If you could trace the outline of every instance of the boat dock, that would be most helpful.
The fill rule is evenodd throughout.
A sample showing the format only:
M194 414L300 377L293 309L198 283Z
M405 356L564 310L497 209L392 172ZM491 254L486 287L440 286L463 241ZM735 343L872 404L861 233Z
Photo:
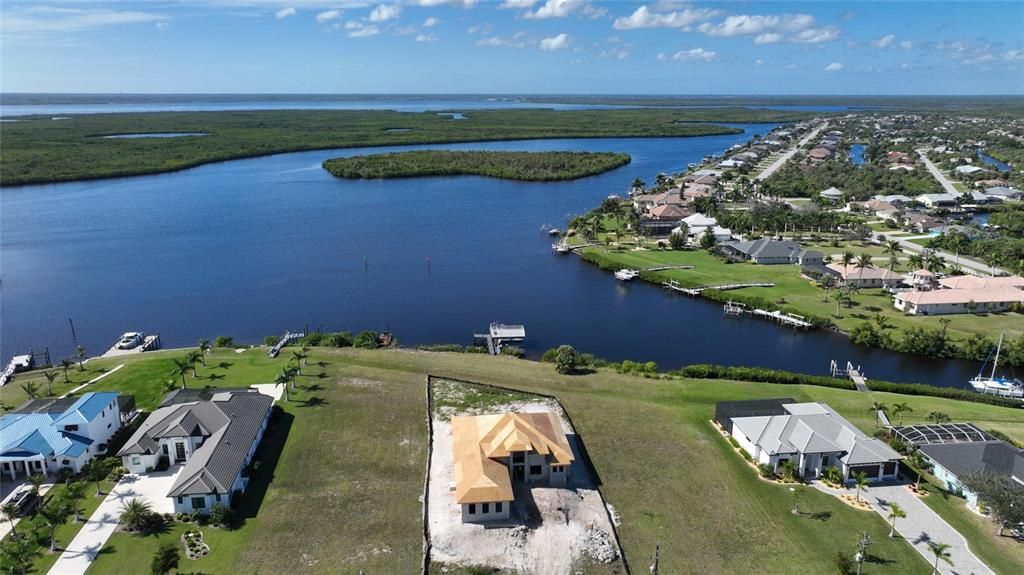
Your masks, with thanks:
M267 353L269 358L276 358L279 354L282 348L291 343L305 336L304 333L286 331L282 337L278 341Z
M571 245L563 241L552 244L552 250L559 254L567 254L579 249L601 245L595 242L581 244Z
M752 287L774 287L775 283L749 283L727 284L707 286L703 286L694 288L688 288L680 285L674 280L670 280L661 284L666 288L692 296L699 296L705 290L713 290L724 291Z
M729 301L723 307L724 314L728 316L739 316L745 313L771 320L790 327L807 329L815 326L811 323L805 317L795 314L778 311L771 311L760 309L751 309L745 304L737 302Z
M865 393L870 391L866 383L866 379L859 364L855 369L852 363L848 361L845 369L840 368L839 364L833 359L830 365L830 373L833 377L844 376L853 381L858 391L865 392Z
M139 353L160 349L161 345L160 334L156 334L144 335L142 343L134 348L128 349L120 349L116 347L116 343L112 346L104 353L99 357L113 357Z
M663 266L647 268L642 271L652 272L672 270L689 270L694 269L694 265L666 265L668 266Z
M514 342L521 342L525 340L526 333L524 325L511 325L494 322L490 324L488 333L484 334L474 333L474 340L481 341L485 341L490 355L497 355L501 353L501 348L505 343Z
M31 351L27 354L15 355L0 373L0 387L6 385L13 377L17 372L32 370L35 366L35 353ZM50 365L48 348L44 354L44 365Z

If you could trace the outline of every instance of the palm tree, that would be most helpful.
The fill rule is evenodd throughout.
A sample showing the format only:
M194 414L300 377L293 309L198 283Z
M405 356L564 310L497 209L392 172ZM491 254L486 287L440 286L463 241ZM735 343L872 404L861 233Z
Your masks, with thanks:
M191 370L192 370L194 365L184 360L172 359L175 367L172 370L172 375L177 375L181 377L181 389L185 389L186 387L185 375Z
M862 253L859 257L855 266L859 271L858 284L860 284L862 279L864 269L872 266L872 257L866 253Z
M185 360L191 367L192 375L193 379L197 377L196 364L202 360L202 354L196 350L191 350L186 355Z
M878 426L879 420L879 413L888 413L888 407L883 403L877 401L873 401L870 409L875 415L875 425Z
M83 473L88 480L95 482L96 494L98 496L102 495L100 482L107 477L108 473L107 470L100 459L92 459L83 469Z
M914 272L915 271L924 268L924 259L922 255L914 253L908 257L908 263Z
M930 551L935 555L935 561L932 574L937 575L939 572L938 566L940 559L953 566L953 564L950 558L951 556L948 550L951 546L948 544L931 541L927 542Z
M932 272L937 272L946 268L945 260L941 257L934 253L929 253L925 258L925 269Z
M52 389L52 385L58 374L54 371L44 371L43 374L47 381L48 387L48 391L47 396L53 396Z
M81 501L85 496L85 482L73 482L66 485L63 495L63 499L67 506L73 512L75 523L82 522L81 513Z
M11 524L11 531L13 538L17 539L18 535L16 531L15 520L19 510L17 505L13 503L4 503L0 508L0 510Z
M120 521L128 531L133 531L140 529L146 522L152 513L151 506L146 502L139 498L133 498L122 504L122 511L120 515Z
M302 376L301 368L305 361L308 356L306 353L300 352L292 352L291 358L295 361L296 365L295 370L298 375Z
M80 345L76 347L76 357L79 363L79 370L84 372L84 360L86 357L86 349Z
M943 317L938 320L942 326L942 335L944 339L946 335L948 328L952 321L948 318Z
M880 330L886 330L890 325L888 317L884 314L879 312L880 313L875 313L872 319Z
M37 509L37 514L43 517L43 520L50 534L50 542L49 551L52 553L56 551L56 529L67 522L69 513L69 509L60 502L56 504L41 506Z
M37 542L34 537L24 537L6 542L1 551L4 560L1 562L5 567L9 565L10 573L23 575L28 572L34 559L39 553Z
M67 358L62 358L60 364L64 374L64 380L66 384L70 382L68 375L68 370L73 366L73 362Z
M28 395L30 399L36 399L38 396L39 386L36 382L32 381L28 381L20 386L23 391Z
M902 402L893 404L893 413L899 416L899 426L903 426L903 414L909 412L914 412L907 402Z
M946 413L935 411L931 411L926 418L926 420L936 423L945 423L950 421L950 417Z
M887 517L890 522L890 530L889 537L895 537L895 522L897 518L903 518L907 516L905 512L897 503L893 502L890 505L890 510Z
M854 479L856 483L856 499L859 503L861 500L860 495L862 490L868 490L868 483L867 476L865 472L858 472L854 474Z
M30 476L28 480L31 486L31 490L34 495L38 496L42 485L45 483L46 477L42 474L37 473Z
M289 378L287 374L282 372L275 377L275 384L283 386L284 394L286 402L290 401L289 394L288 384Z
M289 365L284 368L284 372L289 379L291 388L295 390L297 371L295 367Z
M828 291L835 287L835 279L830 275L824 275L818 282L818 287L822 288L825 294L824 298L824 302L828 303Z
M201 361L203 366L206 367L205 356L207 352L210 348L210 344L209 340L205 338L201 338L198 343Z
M844 270L843 278L845 283L847 277L848 269L849 265L854 262L856 258L852 251L847 250L842 254L841 258L841 262L843 266Z

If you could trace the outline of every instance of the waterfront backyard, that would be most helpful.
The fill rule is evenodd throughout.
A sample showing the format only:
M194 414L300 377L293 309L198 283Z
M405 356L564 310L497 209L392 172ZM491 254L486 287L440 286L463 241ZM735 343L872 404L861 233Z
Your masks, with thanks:
M761 481L710 425L715 401L767 397L827 402L867 433L873 430L872 400L909 403L915 410L906 416L906 423L921 422L931 410L1024 440L1024 421L1019 410L936 398L879 393L866 394L830 388L730 382L645 379L602 369L588 375L558 376L551 365L503 357L393 350L312 349L306 370L285 409L284 424L265 441L257 481L242 501L243 526L232 531L203 527L211 554L187 567L209 573L268 573L407 572L418 569L421 545L421 497L426 451L425 375L429 373L557 395L571 417L598 472L604 496L620 520L619 532L627 560L640 569L660 540L662 568L670 572L736 573L754 571L770 563L783 571L799 568L823 572L833 569L836 553L852 554L860 529L873 535L874 573L929 573L928 564L908 545L888 538L884 520L876 514L857 511L830 496L808 492L801 505L808 513L791 516L791 496L786 488ZM122 368L88 389L137 393L140 406L150 408L158 402L173 363L184 352L171 350L88 362L82 379L125 363ZM288 359L290 347L279 360L269 360L261 348L238 353L228 348L213 351L196 377L186 376L188 386L233 386L270 382ZM139 572L145 570L159 543L176 539L185 527L179 522L165 532L149 536L114 534L89 573ZM971 540L987 542L997 560L980 545L975 551L1000 573L1014 573L1024 562L986 523L975 521L952 503L941 512L974 528L963 533ZM5 404L21 401L16 387L5 389ZM43 379L35 373L18 377L13 386Z

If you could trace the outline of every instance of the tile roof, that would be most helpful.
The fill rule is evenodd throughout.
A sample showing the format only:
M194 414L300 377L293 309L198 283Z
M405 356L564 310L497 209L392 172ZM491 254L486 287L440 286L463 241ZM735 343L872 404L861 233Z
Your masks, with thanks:
M148 417L117 455L152 454L158 452L160 439L176 437L200 436L207 437L200 447L194 451L179 473L168 494L170 496L212 493L228 493L245 463L245 459L270 411L272 398L254 391L217 393L210 400L173 404L158 408Z
M450 422L453 441L454 478L456 485L456 499L459 504L505 501L514 500L508 468L495 459L508 457L514 452L532 452L549 456L555 464L570 465L574 458L559 417L551 412L537 413L507 413L490 415L453 417Z

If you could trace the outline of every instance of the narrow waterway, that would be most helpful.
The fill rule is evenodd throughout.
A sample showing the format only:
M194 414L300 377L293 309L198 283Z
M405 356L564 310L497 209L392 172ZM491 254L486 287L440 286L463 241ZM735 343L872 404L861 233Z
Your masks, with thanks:
M844 336L821 332L796 332L754 319L725 319L720 305L676 296L640 281L625 285L575 257L554 256L542 224L564 227L568 217L589 210L610 193L622 194L636 176L651 181L656 173L683 170L686 165L770 129L772 125L746 125L747 134L675 139L548 140L417 147L458 149L615 151L631 153L632 164L602 175L566 183L524 183L474 177L357 181L335 179L319 167L326 158L378 151L373 149L303 152L213 164L171 174L3 189L0 199L2 267L2 355L48 346L56 357L70 354L74 344L67 319L73 318L78 342L97 354L125 330L160 332L165 346L194 345L198 338L229 334L241 342L259 342L266 335L309 326L333 330L390 329L404 345L445 342L470 343L471 335L494 321L526 324L530 354L564 343L609 359L653 360L666 369L692 363L755 365L819 374L826 373L830 360L859 363L871 378L960 386L978 369L969 362L931 360L854 346Z

